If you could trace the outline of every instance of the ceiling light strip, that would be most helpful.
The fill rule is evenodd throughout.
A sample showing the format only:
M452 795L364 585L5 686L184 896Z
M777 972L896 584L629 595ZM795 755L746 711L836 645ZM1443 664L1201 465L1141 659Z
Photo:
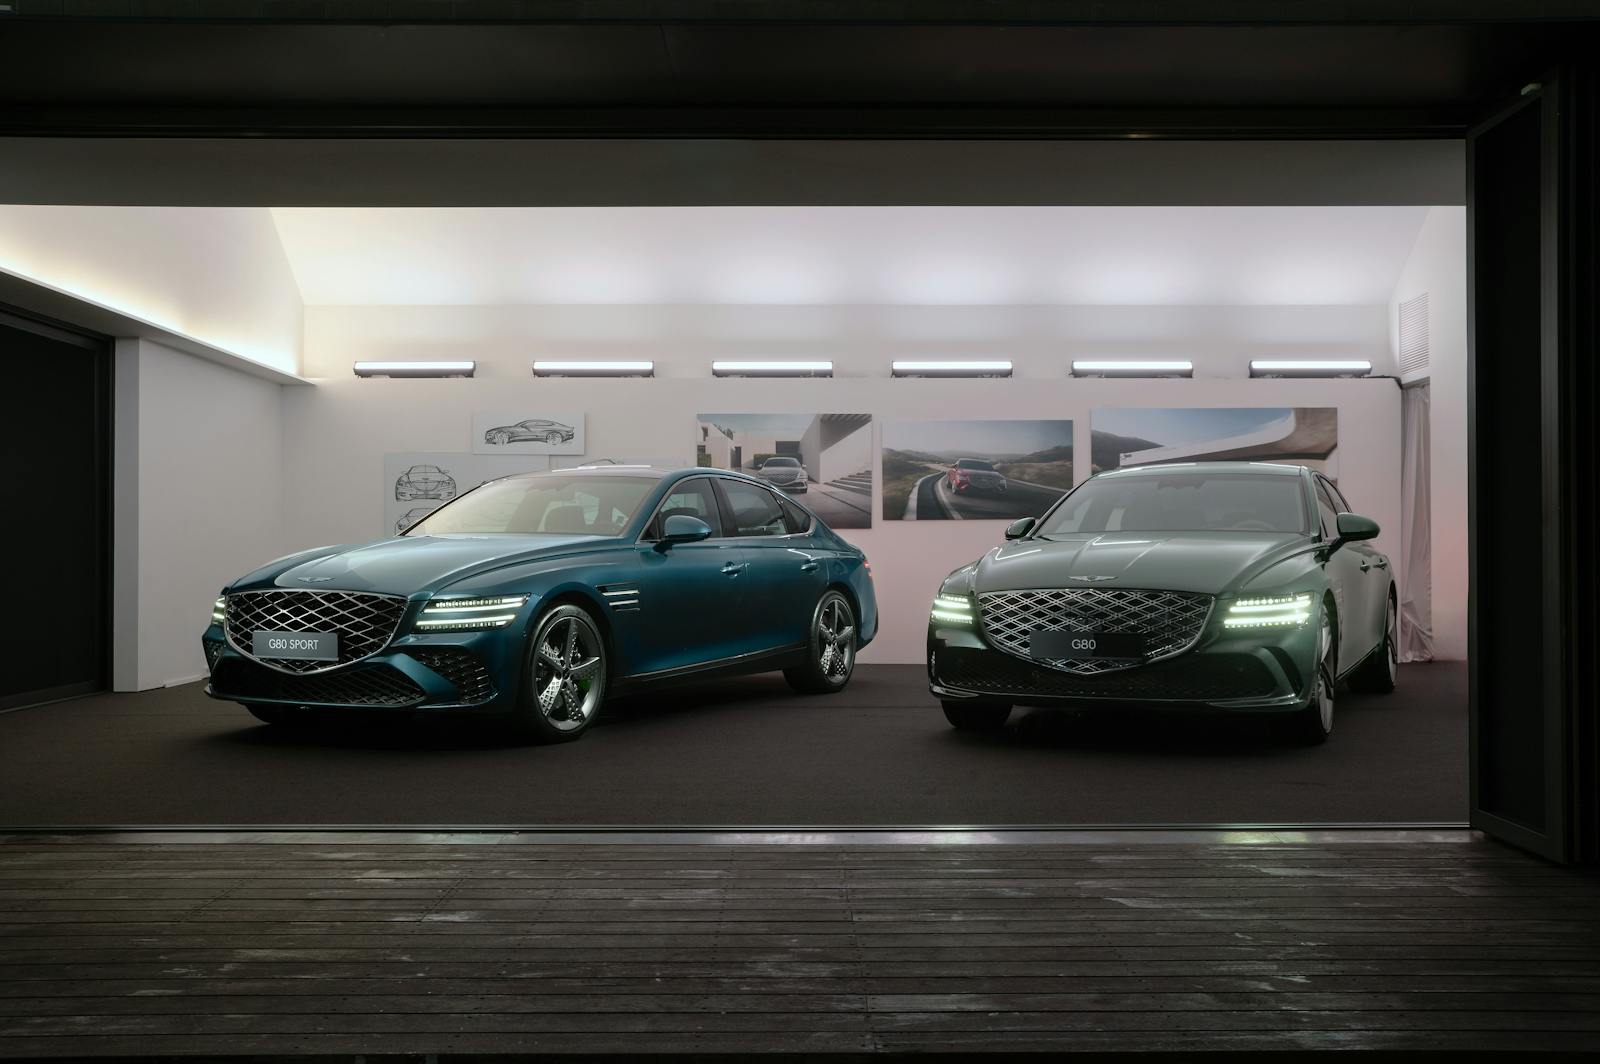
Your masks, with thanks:
M818 360L802 361L792 360L749 361L739 360L718 360L712 362L712 374L718 377L833 377L833 365L832 361Z
M1265 359L1250 361L1250 376L1255 377L1354 377L1371 375L1372 364L1369 360L1351 359L1330 360L1326 359Z
M535 360L531 369L535 377L654 377L654 362L646 360Z
M1188 360L1073 360L1071 364L1072 376L1133 377L1193 377L1193 362Z
M353 366L354 374L358 377L430 378L453 377L474 377L476 366L476 361L356 361Z
M1014 365L1008 360L896 360L891 363L892 377L1011 377Z

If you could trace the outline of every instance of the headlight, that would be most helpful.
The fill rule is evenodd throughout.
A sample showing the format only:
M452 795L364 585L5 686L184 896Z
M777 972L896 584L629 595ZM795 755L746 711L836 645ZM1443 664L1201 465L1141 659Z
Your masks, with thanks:
M512 596L435 599L425 606L416 624L416 628L427 631L492 629L504 627L516 619L516 612L528 599L527 595Z
M1228 629L1267 627L1295 627L1303 624L1310 618L1312 595L1308 592L1295 594L1238 599L1229 606L1223 624Z
M931 617L933 621L949 624L969 625L973 622L972 603L967 598L940 593L936 595L932 608Z
M225 597L219 597L214 604L211 618L212 623L220 625L224 623L226 607L226 601Z

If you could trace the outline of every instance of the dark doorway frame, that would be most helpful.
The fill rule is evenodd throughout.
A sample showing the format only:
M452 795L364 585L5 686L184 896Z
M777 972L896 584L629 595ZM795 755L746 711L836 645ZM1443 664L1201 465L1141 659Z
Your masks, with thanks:
M0 712L107 691L110 683L113 609L112 532L112 469L114 354L112 339L63 322L0 303L0 324L90 351L93 362L90 408L72 425L86 428L92 434L93 483L87 486L92 495L93 548L87 563L93 568L92 581L96 591L89 618L69 635L84 642L92 659L94 678L87 681L9 695L0 695Z

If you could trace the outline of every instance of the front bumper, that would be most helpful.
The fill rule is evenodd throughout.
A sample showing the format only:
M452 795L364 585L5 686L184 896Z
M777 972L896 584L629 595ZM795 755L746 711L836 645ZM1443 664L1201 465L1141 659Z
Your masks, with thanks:
M227 643L220 625L211 625L201 638L209 670L208 695L219 700L312 708L413 711L496 714L510 711L518 694L523 643L520 626L482 631L401 634L377 654L322 672L299 674L280 671L246 656Z
M1155 704L1244 711L1292 711L1307 704L1316 649L1314 625L1286 631L1223 632L1212 623L1191 650L1150 664L1084 676L1034 663L993 648L982 638L981 628L934 623L928 631L928 670L931 693L942 699L999 701L1022 705Z

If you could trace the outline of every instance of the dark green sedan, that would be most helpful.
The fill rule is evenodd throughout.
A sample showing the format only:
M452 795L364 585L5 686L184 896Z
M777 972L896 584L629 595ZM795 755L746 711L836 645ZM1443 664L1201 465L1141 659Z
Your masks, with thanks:
M1379 694L1395 689L1397 593L1389 559L1369 542L1380 532L1376 522L1353 512L1333 482L1308 467L1250 462L1199 462L1124 469L1093 476L1039 518L1024 518L1007 527L1007 543L947 576L933 602L928 633L929 682L952 726L968 730L999 729L1015 705L1161 704L1279 715L1307 742L1323 742L1333 727L1335 693L1340 683Z

